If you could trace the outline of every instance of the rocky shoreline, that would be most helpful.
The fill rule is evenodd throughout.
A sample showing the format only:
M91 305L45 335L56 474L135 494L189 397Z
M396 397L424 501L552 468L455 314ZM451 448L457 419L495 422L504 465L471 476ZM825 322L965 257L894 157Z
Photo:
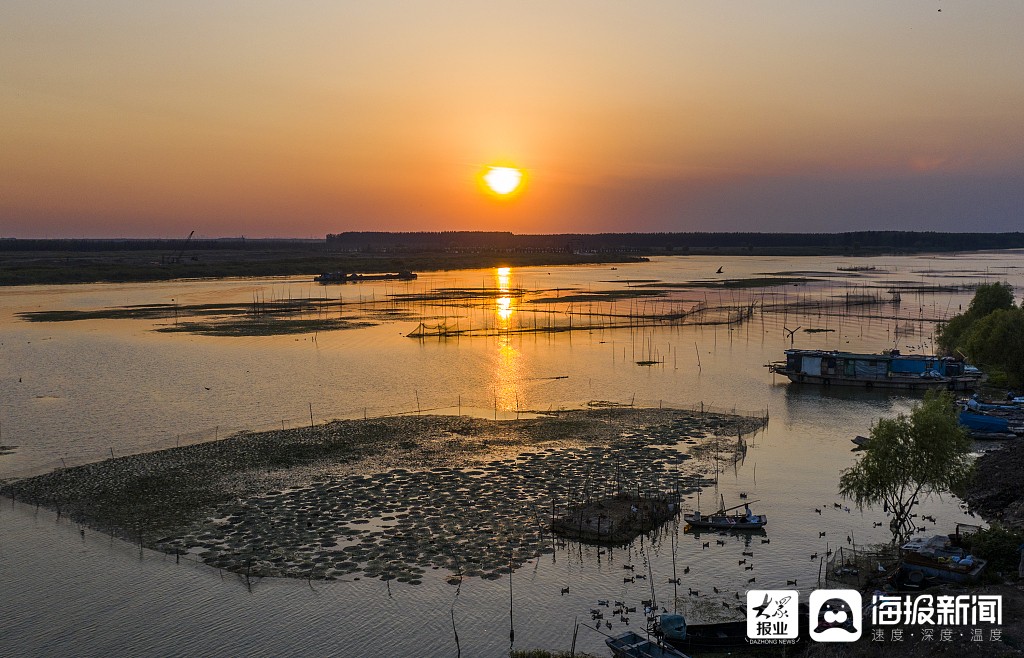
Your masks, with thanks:
M532 419L501 421L449 416L401 416L377 419L334 421L323 426L233 436L220 441L107 460L3 484L0 494L57 511L85 525L154 549L191 558L250 577L277 576L324 579L370 577L416 583L427 569L447 569L454 576L495 578L554 546L545 522L550 509L586 487L610 491L625 484L656 490L675 486L684 492L707 483L701 475L706 466L686 452L716 436L748 435L763 426L763 419L664 409L611 408L561 412Z

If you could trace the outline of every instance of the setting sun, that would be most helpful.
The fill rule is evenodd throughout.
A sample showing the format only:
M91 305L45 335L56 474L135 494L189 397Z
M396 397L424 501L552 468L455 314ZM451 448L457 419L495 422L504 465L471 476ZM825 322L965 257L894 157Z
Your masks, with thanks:
M483 176L484 181L490 190L499 195L508 195L517 190L522 180L522 172L518 169L512 167L496 166L491 166Z

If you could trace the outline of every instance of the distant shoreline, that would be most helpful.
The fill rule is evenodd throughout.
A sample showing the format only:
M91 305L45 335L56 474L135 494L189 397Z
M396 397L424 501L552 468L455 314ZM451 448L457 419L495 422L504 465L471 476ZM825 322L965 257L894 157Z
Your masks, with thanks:
M949 253L1024 248L1024 233L868 232L833 234L749 233L636 233L521 235L505 232L425 232L413 233L357 232L328 235L326 240L296 239L247 239L243 238L162 240L158 239L67 239L45 240L0 239L0 286L88 283L154 282L181 279L314 275L341 270L364 273L419 272L507 267L609 264L642 262L653 256L817 256L860 257L930 253Z
M199 260L175 263L160 262L160 254L146 251L122 252L0 252L0 286L49 285L101 283L155 282L182 279L203 279L212 280L236 277L309 276L311 282L315 275L341 270L365 274L407 271L419 273L433 271L478 269L504 266L515 267L628 263L645 262L648 258L632 254L513 253L509 254L451 254L432 252L393 254L326 253L322 249L316 252L298 253L291 251L196 251L192 253Z

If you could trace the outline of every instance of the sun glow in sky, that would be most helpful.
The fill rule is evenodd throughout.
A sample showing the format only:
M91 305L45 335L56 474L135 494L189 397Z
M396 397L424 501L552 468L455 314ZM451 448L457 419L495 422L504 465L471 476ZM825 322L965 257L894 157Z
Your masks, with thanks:
M935 1L824 3L817 0L753 0L741 3L653 0L638 4L601 0L494 4L444 0L427 3L205 3L198 0L68 3L8 0L0 24L0 237L153 236L316 236L347 230L509 230L518 232L679 231L702 230L839 231L868 229L1017 230L1024 199L1024 58L1024 2L944 3L939 13ZM529 177L505 197L480 193L480 163L529 163Z
M510 194L519 188L522 177L522 172L518 169L510 167L503 167L493 166L488 168L483 177L488 187L496 194L505 196Z

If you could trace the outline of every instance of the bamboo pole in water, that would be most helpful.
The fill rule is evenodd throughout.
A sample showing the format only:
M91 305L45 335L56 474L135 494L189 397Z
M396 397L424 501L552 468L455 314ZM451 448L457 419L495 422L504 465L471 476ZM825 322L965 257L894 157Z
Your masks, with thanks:
M461 650L458 636L455 624L454 609L452 608L450 612L451 614L452 623L454 636L457 649L457 658L461 657Z
M512 546L510 540L509 545L510 554L509 555L509 581L510 603L510 632L509 636L510 640L510 650L514 640L513 602L512 575L513 555Z

